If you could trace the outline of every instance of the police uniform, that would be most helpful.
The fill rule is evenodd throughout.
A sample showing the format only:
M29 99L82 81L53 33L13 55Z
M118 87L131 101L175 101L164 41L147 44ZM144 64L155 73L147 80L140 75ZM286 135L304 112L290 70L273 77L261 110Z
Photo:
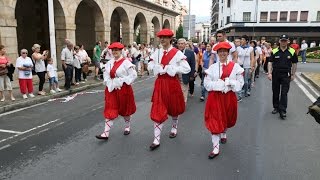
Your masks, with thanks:
M298 59L294 49L290 47L289 47L284 51L282 51L280 47L279 47L272 50L272 54L270 58L270 62L272 63L272 83L273 99L273 103L274 111L271 113L275 114L279 112L281 118L285 118L286 116L286 112L288 99L287 98L287 94L289 90L291 78L291 72L292 64L298 62ZM287 35L283 35L279 38L282 39L288 39Z

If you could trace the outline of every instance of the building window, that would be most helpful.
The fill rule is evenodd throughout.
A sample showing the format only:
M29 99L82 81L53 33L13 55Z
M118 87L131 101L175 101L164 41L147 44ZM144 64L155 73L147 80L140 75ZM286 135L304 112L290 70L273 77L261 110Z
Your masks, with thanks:
M319 12L318 10L317 15L316 21L320 21L320 10Z
M290 22L296 22L297 21L298 11L291 11L290 14Z
M246 22L250 22L251 20L251 12L243 12L243 21Z
M227 3L227 7L230 8L231 4L231 0L228 0Z
M300 21L307 21L308 19L308 11L301 11L300 16Z
M287 11L284 11L280 12L280 21L287 21L288 12Z
M268 12L261 12L260 15L260 21L262 22L266 22L268 17Z
M275 22L273 21L277 21L278 12L271 12L270 15L270 21Z
M227 24L231 23L230 22L230 16L227 16L226 23Z

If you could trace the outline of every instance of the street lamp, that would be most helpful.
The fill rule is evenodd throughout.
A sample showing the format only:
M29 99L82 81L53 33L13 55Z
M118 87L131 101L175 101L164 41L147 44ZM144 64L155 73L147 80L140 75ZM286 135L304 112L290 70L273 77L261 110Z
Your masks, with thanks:
M188 30L188 40L190 40L191 36L191 0L189 0L189 15Z

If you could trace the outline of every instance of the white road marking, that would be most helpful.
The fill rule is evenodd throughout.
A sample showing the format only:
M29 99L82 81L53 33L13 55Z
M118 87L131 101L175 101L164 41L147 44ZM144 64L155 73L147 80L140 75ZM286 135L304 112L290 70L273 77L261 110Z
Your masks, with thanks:
M56 122L60 120L61 119L57 119L49 122L35 127L20 133L21 134L17 134L13 136L9 137L5 139L0 140L0 144L1 143L14 138L30 132L38 129L48 125Z
M315 95L319 97L320 96L319 91L316 90L313 86L314 85L312 85L301 76L300 73L296 73L296 75L300 81L301 81L309 87Z
M300 82L296 79L294 79L294 81L298 86L306 95L311 101L311 102L315 102L316 100L316 98L312 96L312 95Z
M48 103L49 102L45 102L41 103L33 105L19 109L7 112L0 114L0 117L15 113L21 111L35 107Z
M0 132L9 133L15 134L19 134L23 132L9 130L1 129L0 128Z
M12 145L8 144L7 145L0 147L0 151L11 146Z

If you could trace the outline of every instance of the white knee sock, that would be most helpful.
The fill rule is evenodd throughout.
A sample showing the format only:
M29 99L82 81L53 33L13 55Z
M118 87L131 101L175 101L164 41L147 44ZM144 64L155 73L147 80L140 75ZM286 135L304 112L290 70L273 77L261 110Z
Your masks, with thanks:
M154 139L153 144L157 144L156 145L160 144L160 137L163 125L164 124L154 123Z
M218 154L219 152L219 143L220 139L219 135L213 134L212 135L212 139L213 147L213 151L211 151L215 154Z
M226 131L222 133L220 133L220 138L223 139L223 138L226 139L227 138Z
M112 121L108 119L106 119L105 122L105 129L103 133L100 135L103 137L109 137L109 132L111 128L113 125L113 121Z
M131 116L126 116L124 117L125 125L125 131L130 131L130 126Z
M172 117L172 126L171 133L173 133L177 134L178 119L178 118L179 117Z

